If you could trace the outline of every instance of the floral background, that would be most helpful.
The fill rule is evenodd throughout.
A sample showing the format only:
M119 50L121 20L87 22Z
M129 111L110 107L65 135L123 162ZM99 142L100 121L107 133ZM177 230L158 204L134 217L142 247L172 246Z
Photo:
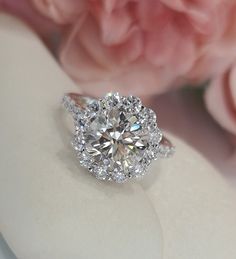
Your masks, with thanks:
M23 19L37 32L58 60L66 73L88 93L99 96L108 91L114 90L126 94L133 94L141 96L158 111L160 123L165 128L180 136L199 150L210 160L225 173L236 178L234 172L236 168L236 61L236 0L97 0L0 0L0 11L9 12Z

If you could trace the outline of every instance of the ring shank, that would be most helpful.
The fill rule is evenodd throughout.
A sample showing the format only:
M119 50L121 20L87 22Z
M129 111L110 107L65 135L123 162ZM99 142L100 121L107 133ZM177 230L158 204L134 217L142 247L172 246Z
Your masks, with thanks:
M77 116L78 112L84 110L87 106L88 105L96 99L94 98L75 93L68 93L64 95L62 102L63 105L68 112L72 114L73 118ZM171 157L174 153L175 152L175 148L172 144L170 140L164 136L163 136L160 143L158 152L158 156L162 158L167 158Z

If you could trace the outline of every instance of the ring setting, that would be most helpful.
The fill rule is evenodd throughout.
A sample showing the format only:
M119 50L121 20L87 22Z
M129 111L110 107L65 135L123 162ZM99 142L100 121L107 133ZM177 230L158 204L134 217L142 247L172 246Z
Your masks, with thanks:
M130 96L122 96L118 93L110 93L100 99L95 99L77 94L69 93L64 96L62 101L64 106L72 115L74 120L75 130L72 144L81 165L86 168L98 179L113 181L118 183L122 183L131 178L140 178L144 176L150 163L160 157L170 157L174 152L174 148L170 142L163 136L162 132L158 126L155 112L149 108L145 107L138 97Z

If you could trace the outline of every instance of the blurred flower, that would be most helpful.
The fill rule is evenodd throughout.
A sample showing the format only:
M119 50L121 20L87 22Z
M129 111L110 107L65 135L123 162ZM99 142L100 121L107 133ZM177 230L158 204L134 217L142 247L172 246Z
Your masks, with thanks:
M124 93L131 92L135 94L148 95L165 91L170 87L182 85L187 82L196 83L206 80L226 70L236 58L236 0L192 0L95 0L31 0L40 12L58 24L68 26L63 38L59 56L62 64L66 71L78 82L85 82L96 81L98 87L94 87L94 83L86 86L85 91L94 94L99 94L119 85L116 89Z
M212 81L206 93L205 99L206 101L207 107L209 111L215 119L224 128L236 136L236 64L231 69L221 76L219 76Z

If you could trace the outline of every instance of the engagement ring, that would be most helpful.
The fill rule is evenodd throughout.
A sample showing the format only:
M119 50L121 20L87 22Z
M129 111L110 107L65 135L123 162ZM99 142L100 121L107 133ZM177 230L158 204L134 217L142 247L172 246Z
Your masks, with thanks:
M67 93L63 98L63 104L66 110L70 112L74 119L75 131L72 143L80 163L84 167L96 177L101 180L111 180L118 183L122 183L131 178L139 178L144 176L150 163L160 157L163 158L170 157L174 152L174 148L171 143L162 133L157 124L156 115L154 111L144 106L139 98L132 96L122 96L117 93L109 93L104 98L96 99L73 93Z

